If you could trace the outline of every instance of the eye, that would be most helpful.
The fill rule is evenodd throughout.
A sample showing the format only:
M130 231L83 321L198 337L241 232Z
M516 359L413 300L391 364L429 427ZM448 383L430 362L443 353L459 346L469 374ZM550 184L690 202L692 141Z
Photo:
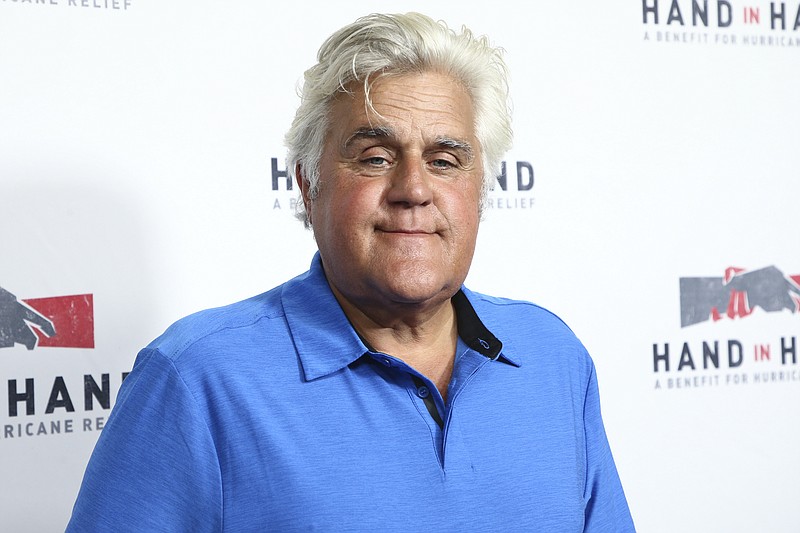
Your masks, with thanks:
M438 169L446 169L451 168L455 166L453 162L447 159L440 158L438 159L433 159L430 164L434 167Z
M362 159L362 163L363 162L369 165L376 166L383 166L389 163L386 158L379 156L372 156Z

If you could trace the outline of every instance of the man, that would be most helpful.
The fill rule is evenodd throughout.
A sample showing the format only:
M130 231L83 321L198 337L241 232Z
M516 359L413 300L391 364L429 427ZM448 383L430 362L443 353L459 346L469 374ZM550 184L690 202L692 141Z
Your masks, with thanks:
M559 319L536 305L475 294L462 286L473 256L483 199L511 139L506 73L499 51L466 30L456 34L421 14L367 16L333 34L320 50L318 64L306 72L302 102L287 138L290 165L302 192L301 216L312 229L319 249L308 272L258 297L181 320L140 353L90 461L69 529L75 531L398 531L416 527L437 531L633 531L633 525L604 432L593 365L582 345Z

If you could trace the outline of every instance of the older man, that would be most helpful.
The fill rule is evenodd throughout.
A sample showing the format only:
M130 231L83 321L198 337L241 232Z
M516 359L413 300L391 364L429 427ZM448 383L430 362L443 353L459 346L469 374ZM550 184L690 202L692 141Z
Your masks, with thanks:
M367 16L333 34L320 50L319 63L307 71L302 102L287 138L289 163L302 192L301 218L312 228L319 249L308 272L260 296L224 308L202 312L180 321L140 353L90 462L69 529L75 531L397 531L415 528L438 531L633 531L633 526L602 425L594 367L583 346L557 317L532 304L476 294L463 286L474 252L483 199L511 139L506 73L499 51L466 30L456 33L420 14Z

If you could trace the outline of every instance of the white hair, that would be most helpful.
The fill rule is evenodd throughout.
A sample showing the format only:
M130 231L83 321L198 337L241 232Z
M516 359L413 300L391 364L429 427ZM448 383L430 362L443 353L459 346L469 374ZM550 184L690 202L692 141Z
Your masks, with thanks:
M329 125L329 116L333 100L353 82L363 82L368 106L370 86L381 76L434 71L450 75L466 88L473 104L475 113L475 131L483 158L483 184L481 198L481 211L487 194L500 172L501 160L512 144L511 111L508 84L508 72L500 48L492 47L485 36L478 37L465 27L458 33L444 24L419 13L401 14L374 14L363 17L337 31L324 42L317 55L318 62L305 72L300 105L285 140L288 149L287 164L290 179L295 180L299 167L312 200L319 191L320 162ZM296 216L309 227L308 215L302 201L298 201Z

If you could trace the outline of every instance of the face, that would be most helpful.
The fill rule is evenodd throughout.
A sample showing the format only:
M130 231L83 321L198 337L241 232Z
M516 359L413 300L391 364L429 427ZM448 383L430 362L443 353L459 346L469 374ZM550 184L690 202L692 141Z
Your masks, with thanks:
M373 109L366 109L363 89L340 95L333 105L330 126L321 162L319 196L310 202L304 189L304 197L326 274L337 295L362 309L378 306L435 304L445 302L459 289L467 274L473 255L479 221L479 200L482 177L481 155L474 129L473 107L468 93L450 77L435 72L382 78L374 83L370 93Z

